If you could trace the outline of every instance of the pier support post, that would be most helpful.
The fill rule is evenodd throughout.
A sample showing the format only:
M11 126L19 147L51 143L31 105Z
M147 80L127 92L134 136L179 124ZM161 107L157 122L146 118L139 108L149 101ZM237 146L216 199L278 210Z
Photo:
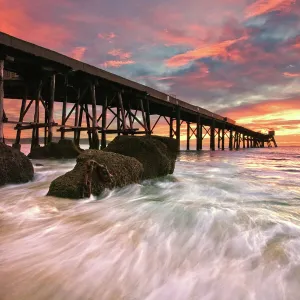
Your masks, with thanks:
M247 147L245 145L245 133L243 133L243 148Z
M51 77L50 88L50 97L48 105L49 112L48 125L48 143L52 142L53 136L53 113L54 115L53 108L54 110L55 92L56 76L54 73Z
M120 108L118 104L117 109L117 131L118 131L117 135L120 136L121 134L121 128L120 113Z
M187 138L187 148L185 149L190 150L190 123L188 122L186 122L187 126L187 136L186 134Z
M233 131L231 127L230 131L229 144L229 150L233 150Z
M107 98L106 96L102 107L102 124L101 141L101 149L107 148L106 147L106 129L107 123L106 125L107 117Z
M68 78L66 74L65 79L65 96L63 101L62 114L62 127L63 127L61 131L61 139L62 141L65 137L65 132L64 128L66 121L66 112L68 97Z
M146 113L144 109L143 99L140 99L140 106L143 120L144 126L146 133L146 135L149 135L150 129L148 126L147 118L146 117Z
M213 151L215 151L215 121L213 118L212 123L210 129L210 149Z
M202 125L200 115L197 115L197 131L196 129L197 138L196 136L197 142L197 148L196 146L197 151L202 150Z
M180 149L180 133L181 117L180 106L176 106L176 137L178 148L179 151Z
M74 134L74 144L76 145L80 144L79 143L78 135L80 131L78 127L79 119L78 120L79 116L79 110L80 94L80 88L78 91L77 100L75 106L75 112L74 127L75 125Z
M173 138L173 120L175 120L171 117L170 118L169 134L169 137L172 138Z
M125 131L127 128L126 121L125 112L123 104L123 100L122 97L121 92L118 92L119 106L121 113L123 126L121 127L123 127L123 131Z
M247 140L247 148L249 148L249 138L248 134L246 138Z
M220 126L217 130L219 131L217 131L218 143L218 149L222 148L220 147L221 143L221 131Z
M84 109L83 111L83 107L84 106L80 105L79 116L78 123L78 127L81 127L82 123L83 113ZM75 142L75 143L78 147L80 144L80 140L81 132L79 129L77 135Z
M90 86L92 98L91 101L92 99L92 149L99 149L99 138L97 130L97 114L96 107L97 109L96 96L96 92L95 85L93 82Z
M19 118L19 122L21 123L22 122L24 118L24 113L26 108L27 96L28 90L27 83L24 90L24 95L22 101ZM18 127L16 135L16 139L14 145L13 143L13 148L20 150L21 150L20 140L21 138L21 131L20 127Z
M39 147L39 105L41 96L41 92L43 83L42 80L39 80L37 86L36 96L35 103L34 122L32 132L31 150L32 152L33 148Z
M223 152L225 148L225 124L223 124L222 129L221 137L222 141L221 145Z
M147 127L149 131L149 134L151 134L151 127L150 114L150 110L149 99L146 98L146 119Z
M0 142L3 142L4 144L4 133L3 120L4 102L4 60L0 58Z

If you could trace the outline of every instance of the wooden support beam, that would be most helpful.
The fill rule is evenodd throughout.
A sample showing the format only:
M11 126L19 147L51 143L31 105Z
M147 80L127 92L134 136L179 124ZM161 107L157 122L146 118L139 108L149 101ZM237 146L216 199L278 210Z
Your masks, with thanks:
M4 144L4 131L3 120L4 102L4 60L2 59L0 59L0 142L3 142Z
M173 132L174 134L173 125L173 120L175 120L171 117L170 116L169 130L169 137L172 138L173 138Z
M181 119L181 113L180 106L176 106L176 137L178 148L179 151L180 149L180 128L181 122L180 117Z
M233 131L231 127L230 129L229 132L230 130L229 144L229 150L233 150Z
M119 107L121 111L122 120L123 126L123 130L127 129L126 121L125 112L123 104L123 101L121 92L118 92Z
M221 128L218 128L217 131L218 145L218 149L222 148L220 147L221 143Z
M53 132L54 114L54 108L55 94L56 80L56 76L54 73L51 77L50 86L50 96L48 106L49 112L49 116L48 123L49 121L48 134L48 143L51 143L53 138Z
M223 124L221 132L221 147L224 152L225 149L225 124Z
M64 125L66 124L66 112L68 97L68 78L66 74L65 79L65 94L63 102L62 113L62 120L61 124ZM65 132L63 131L61 131L61 139L64 139L65 137Z
M92 149L99 149L99 138L97 130L97 111L96 94L95 85L93 82L90 86L92 99L91 97L92 103Z
M79 117L78 122L78 127L81 127L82 123L83 113L84 110L82 105L80 105ZM82 132L78 131L76 137L75 145L76 144L78 147L80 144L80 137L81 133Z
M78 95L77 100L75 104L75 111L74 126L77 127L78 125L79 112L79 108L80 92L80 88L78 91ZM78 131L74 131L74 142L75 146L78 140Z
M84 104L84 108L86 117L86 122L88 130L88 136L90 149L94 149L92 148L93 146L93 142L90 127L91 129L90 123L90 119L88 113L88 105L86 104Z
M145 112L143 103L143 99L140 99L140 106L143 120L145 131L149 133L147 134L150 134L150 130L147 125L147 121Z
M210 150L215 151L215 121L213 118L210 128Z
M117 120L117 124L118 136L122 135L121 134L121 124L120 115L120 111L121 111L119 106L118 104L117 111L117 118L116 116Z
M247 136L247 148L251 147L250 146L249 140L249 136Z
M131 109L131 104L129 100L128 105L128 107L126 116L124 117L128 116L130 129L134 128L133 127L134 119L131 118L133 118L131 114L130 115Z
M197 121L196 134L197 135L196 140L197 145L196 148L197 151L202 150L202 125L200 116L198 113L197 117Z
M19 122L22 123L23 121L24 116L24 112L26 108L27 97L28 89L26 84L24 90L24 95L22 101L20 112L19 118ZM20 140L21 138L21 130L19 129L17 129L15 144L14 142L13 146L14 148L20 150L21 150Z
M247 147L246 146L245 144L246 140L245 137L245 133L243 133L243 148Z
M190 150L190 123L188 122L186 122L187 126L187 148L185 149Z
M102 107L102 130L103 130L101 134L101 149L107 148L106 147L106 142L107 144L106 137L106 131L107 113L107 98L106 96ZM131 125L132 127L132 124Z
M34 123L37 124L39 124L39 104L41 96L41 94L43 82L44 81L40 80L37 85L36 97L35 102ZM35 126L32 131L31 152L35 147L39 147L39 126Z
M151 125L150 114L150 110L149 99L147 98L145 99L146 105L145 109L146 115L146 119L147 127L149 131L149 134L153 133L151 131Z

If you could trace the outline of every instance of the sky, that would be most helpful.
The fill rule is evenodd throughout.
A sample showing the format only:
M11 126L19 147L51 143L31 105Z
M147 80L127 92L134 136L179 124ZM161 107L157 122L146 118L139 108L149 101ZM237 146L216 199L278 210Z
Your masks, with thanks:
M42 0L38 1L26 0L0 0L0 31L4 32L54 50L82 61L173 95L183 100L236 120L240 124L258 131L275 130L278 137L283 143L300 143L300 0L154 0L150 1L142 0L62 0L58 1Z

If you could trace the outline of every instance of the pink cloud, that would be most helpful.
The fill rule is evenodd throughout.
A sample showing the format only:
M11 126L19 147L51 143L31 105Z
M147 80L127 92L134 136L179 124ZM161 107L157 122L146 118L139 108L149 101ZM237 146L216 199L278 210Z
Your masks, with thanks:
M110 51L109 50L108 54L116 57L119 57L121 60L128 59L132 56L131 52L123 52L122 49L114 49Z
M17 3L4 0L0 0L0 21L0 31L4 32L11 35L21 38L48 48L55 49L59 49L64 45L66 41L70 40L72 37L71 33L64 27L54 23L47 23L40 20L37 20L31 15L26 12L26 6L21 0Z
M245 13L246 18L249 18L264 14L275 10L284 11L282 12L290 11L293 4L295 4L296 0L258 0L246 8Z
M187 52L182 54L176 55L167 60L167 65L171 67L178 67L186 65L191 62L192 62L201 58L208 57L224 56L227 52L227 48L232 45L239 41L247 39L247 37L242 37L238 39L228 40L221 42L209 45L205 45L194 50L188 51Z
M103 34L99 33L98 36L98 38L106 40L110 42L114 39L116 38L116 34L112 32L111 33L107 33Z
M296 77L300 77L300 73L295 73L285 72L282 74L286 77L290 77L291 78Z
M87 49L86 47L77 47L73 49L70 55L73 58L77 60L81 61Z
M124 65L134 64L135 62L132 60L118 61L120 60L109 60L111 61L107 61L100 65L102 67L107 68L109 67L118 68Z

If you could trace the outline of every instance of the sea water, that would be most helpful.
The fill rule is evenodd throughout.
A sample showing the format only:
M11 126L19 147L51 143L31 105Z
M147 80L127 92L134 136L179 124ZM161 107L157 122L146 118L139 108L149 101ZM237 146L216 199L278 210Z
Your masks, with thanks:
M159 179L146 181L111 191L105 191L103 195L77 201L45 196L52 180L72 169L75 164L74 160L55 161L51 160L33 161L34 166L37 162L44 166L35 166L34 181L20 185L8 185L0 189L0 300L49 300L122 299L127 300L142 299L153 300L157 299L254 300L300 299L300 147L281 147L269 149L249 149L238 151L222 151L182 152L177 161L174 174Z

